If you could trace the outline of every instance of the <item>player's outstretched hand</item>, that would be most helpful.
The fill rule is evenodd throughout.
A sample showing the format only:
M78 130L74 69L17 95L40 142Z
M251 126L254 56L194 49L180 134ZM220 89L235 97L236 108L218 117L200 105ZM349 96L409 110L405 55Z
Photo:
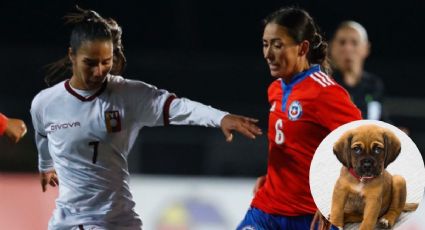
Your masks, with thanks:
M42 188L42 190L44 193L47 189L47 185L49 184L53 187L55 187L59 185L59 181L55 170L51 170L51 171L44 172L40 172L40 180Z
M221 128L226 138L226 142L231 142L233 140L233 136L232 131L236 131L242 134L248 138L255 139L256 137L257 136L262 134L262 133L261 129L257 126L258 120L253 118L250 118L242 116L230 114L229 114L225 116L224 117L221 122Z
M5 135L13 142L16 143L26 134L27 130L27 128L25 124L22 120L18 119L9 118L7 122L7 127L5 131Z
M266 176L265 175L263 176L258 177L255 183L253 190L253 195L255 195L258 191L264 184L266 180Z

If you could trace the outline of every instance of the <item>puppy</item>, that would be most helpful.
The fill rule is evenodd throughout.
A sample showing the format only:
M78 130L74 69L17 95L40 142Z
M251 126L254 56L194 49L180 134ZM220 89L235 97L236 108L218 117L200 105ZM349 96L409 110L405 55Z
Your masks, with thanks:
M361 222L359 230L374 230L379 218L379 226L385 228L391 228L395 223L402 211L412 211L416 209L419 204L406 204L406 182L403 177L396 175L392 176L389 172L386 171L386 167L397 158L401 150L401 145L399 139L389 130L376 125L361 125L363 126L345 132L333 146L333 151L337 158L343 165L340 172L340 176L336 182L333 193L330 217L330 222L341 230L345 223L356 222Z

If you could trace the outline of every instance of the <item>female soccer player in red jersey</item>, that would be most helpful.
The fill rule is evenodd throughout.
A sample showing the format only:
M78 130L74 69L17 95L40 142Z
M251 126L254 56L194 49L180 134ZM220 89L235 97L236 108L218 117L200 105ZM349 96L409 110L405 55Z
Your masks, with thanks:
M309 186L309 169L314 152L323 139L333 130L341 125L351 121L361 119L361 113L351 101L347 92L328 75L327 50L328 45L319 33L313 18L304 10L296 8L284 8L271 13L264 21L263 44L263 53L269 67L272 77L276 78L268 88L268 96L270 107L268 134L269 146L269 153L267 175L258 179L256 192L250 208L237 230L267 229L294 230L310 229L310 224L317 209L312 197Z

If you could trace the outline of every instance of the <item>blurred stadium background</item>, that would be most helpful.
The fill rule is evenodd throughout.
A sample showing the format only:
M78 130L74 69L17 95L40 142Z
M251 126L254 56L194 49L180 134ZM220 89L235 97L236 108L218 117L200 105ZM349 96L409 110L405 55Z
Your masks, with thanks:
M192 0L160 1L35 1L18 1L0 2L2 29L0 37L1 92L0 111L11 117L21 118L31 127L29 110L32 98L45 86L43 79L43 66L65 55L68 44L69 28L63 26L62 16L73 9L77 2L81 7L95 9L103 16L115 18L123 28L123 40L128 61L125 77L141 80L176 93L179 97L187 97L233 113L247 115L260 119L260 126L266 131L268 110L266 89L271 80L261 53L262 18L272 11L282 6L295 5L307 9L317 21L328 40L339 22L350 19L360 22L368 31L372 46L372 52L366 63L366 69L380 76L386 87L385 111L395 125L407 127L410 131L410 136L423 154L425 149L425 94L423 88L423 64L425 60L425 47L423 39L425 32L425 2L411 0L393 3L374 1L277 1L213 1L203 2ZM195 226L196 221L181 229L233 229L245 213L251 198L251 188L256 177L265 173L267 157L267 141L265 135L255 141L247 140L238 135L231 145L225 142L220 130L194 127L143 128L129 158L130 170L134 176L132 185L139 212L142 216L146 230L160 229L160 216L168 214L169 222L177 222L186 218L218 224L205 227ZM34 223L47 220L53 207L54 190L47 195L41 194L36 174L37 168L37 155L33 139L33 132L32 128L19 145L13 146L4 139L0 139L0 229L30 229L9 226L6 221ZM13 218L27 212L29 217L46 216L18 221ZM190 209L207 210L205 216L192 214ZM417 224L417 229L425 229L425 223ZM45 224L33 229L44 229ZM16 202L26 201L20 206ZM6 200L13 203L8 207ZM422 204L422 218L425 212Z

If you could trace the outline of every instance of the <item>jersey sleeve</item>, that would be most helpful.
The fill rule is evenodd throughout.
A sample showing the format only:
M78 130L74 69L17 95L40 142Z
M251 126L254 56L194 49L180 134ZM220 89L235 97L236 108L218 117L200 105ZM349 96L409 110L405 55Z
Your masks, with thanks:
M228 113L203 104L195 101L190 100L186 98L175 98L171 103L169 110L169 120L170 124L177 125L196 125L208 127L220 127L222 118Z
M171 124L174 125L197 125L209 127L219 127L222 119L227 113L197 102L184 98L177 98L176 95L171 93L166 90L157 88L153 86L140 81L128 80L127 81L128 86L126 90L129 98L133 105L136 105L136 120L143 124L141 126L158 126Z
M334 85L336 86L327 87L322 90L319 95L317 99L316 116L320 123L331 131L337 128L342 125L353 121L362 119L360 110L358 109L350 99L348 92L339 85Z
M126 100L130 102L129 108L134 108L134 112L133 116L135 120L143 126L147 126L151 127L164 125L164 107L168 99L176 96L175 95L167 91L148 84L140 81L126 79L125 93L127 96Z
M32 121L35 132L35 140L38 152L38 168L40 172L44 172L49 171L54 169L53 161L48 149L48 141L47 134L44 129L42 118L43 116L37 97L33 100L30 112L31 112Z
M0 114L0 136L2 136L6 130L7 126L8 118L6 116L1 113Z

